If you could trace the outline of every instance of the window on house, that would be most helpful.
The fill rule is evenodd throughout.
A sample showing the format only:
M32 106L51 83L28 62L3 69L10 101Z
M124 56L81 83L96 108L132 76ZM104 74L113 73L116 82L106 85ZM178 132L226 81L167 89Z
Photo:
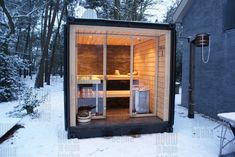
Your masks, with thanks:
M233 0L227 0L227 1L224 6L224 19L223 17L224 22L223 20L224 26L224 30L226 30L235 29L235 8L234 10L235 6L235 1Z

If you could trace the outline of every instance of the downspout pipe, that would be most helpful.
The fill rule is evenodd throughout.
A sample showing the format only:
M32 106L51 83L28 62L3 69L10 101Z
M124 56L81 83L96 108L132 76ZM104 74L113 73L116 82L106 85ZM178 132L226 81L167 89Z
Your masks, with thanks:
M210 34L206 33L199 33L201 34L197 34L194 38L190 39L189 40L190 47L189 60L189 79L188 96L188 118L194 118L195 102L195 48L198 47L205 47L209 46L209 40Z
M194 45L195 41L196 40L192 40L190 41L190 45L189 62L189 79L188 96L188 118L194 118L195 102L194 94L195 92L195 43Z

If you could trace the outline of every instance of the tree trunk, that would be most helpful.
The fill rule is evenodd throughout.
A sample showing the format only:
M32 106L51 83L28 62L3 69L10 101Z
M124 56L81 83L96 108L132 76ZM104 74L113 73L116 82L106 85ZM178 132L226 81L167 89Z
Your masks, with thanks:
M15 49L16 54L18 51L19 44L20 40L21 33L21 29L20 27L19 31L16 44Z
M27 28L27 35L24 49L23 54L23 58L24 60L28 60L29 58L29 56L28 56L30 52L29 51L29 45L30 39L31 25L31 19L29 19L28 23L29 21ZM27 69L22 70L24 71L23 73L23 75L25 79L27 75L26 71ZM28 63L27 61L26 63Z
M61 54L60 65L60 76L62 79L63 75L64 63L64 53L63 49L60 49ZM61 43L60 44L61 46Z
M22 74L22 69L19 69L19 75L21 78Z
M24 55L23 59L27 59L28 57L25 56L28 54L28 48L30 39L31 25L31 21L29 18L27 29L27 33L26 40L23 52L24 54Z
M10 35L15 33L15 26L12 18L10 14L5 5L5 4L4 0L0 0L0 5L2 8L2 10L6 16L8 20L8 25L10 29L10 31L8 35L9 37Z
M44 67L45 73L45 80L44 81L48 83L49 75L48 77L49 73L48 75L49 71L48 73L49 59L48 50L45 50L44 48L45 58L45 69ZM48 21L47 28L48 26L48 31L47 34L49 31L49 27L50 27L53 16L52 15L53 8L53 4L52 0L50 2L50 7L49 12ZM47 49L49 48L49 42L48 44L48 48ZM54 9L54 11L53 14L55 11Z
M60 31L60 28L62 20L64 14L65 8L67 5L64 5L64 6L61 13L58 25L55 36L52 50L52 54L50 60L50 64L48 74L47 84L50 85L50 75L51 75L54 64L55 55L57 44L57 39L59 35Z
M42 21L45 21L42 24L43 29L40 31L42 31L41 36L41 49L42 55L40 60L39 67L35 82L35 88L38 88L43 87L44 79L43 81L44 69L44 58L45 60L44 48L46 35L47 27L48 13L49 3L47 3L46 6L45 10L44 14L45 12L45 16L44 18L42 14Z
M6 8L4 0L0 0L0 7L1 7L3 12L6 16L8 20L8 26L10 31L9 32L7 36L6 35L6 40L4 41L2 45L2 49L5 54L9 54L8 49L8 39L9 39L11 35L15 33L15 25L11 16L7 8Z
M52 15L51 22L48 28L48 34L47 43L44 45L46 45L45 48L45 52L47 59L46 57L45 68L45 80L49 86L50 82L49 79L50 79L49 75L49 71L48 64L49 66L48 55L48 50L51 37L53 29L55 22L56 17L59 9L59 0L56 1L58 2L56 2L54 10Z
M130 20L135 21L137 20L137 9L138 5L137 4L137 0L134 0L133 3L131 15L132 15L132 19Z
M45 69L45 76L47 76L46 80L47 79L48 79L48 58L48 52L51 36L53 31L53 27L55 22L56 15L58 11L59 7L59 0L56 1L56 2L52 16L52 18L50 17L48 17L48 6L47 4L47 8L45 12L44 28L43 37L45 37L42 42L42 56L40 61L39 70L36 78L35 85L36 88L43 87L43 81L44 83L43 77L44 71ZM47 22L47 19L49 19L51 18L49 25ZM48 27L47 32L45 29ZM52 2L51 5L53 4ZM45 67L46 65L47 67Z
M24 67L23 72L23 76L25 79L27 75L27 71Z
M31 42L29 44L29 58L28 58L30 66L29 64L29 75L32 80L32 44L34 40L35 42L34 37L34 29L36 28L33 27L31 32L30 39Z
M114 0L114 19L120 20L120 0Z

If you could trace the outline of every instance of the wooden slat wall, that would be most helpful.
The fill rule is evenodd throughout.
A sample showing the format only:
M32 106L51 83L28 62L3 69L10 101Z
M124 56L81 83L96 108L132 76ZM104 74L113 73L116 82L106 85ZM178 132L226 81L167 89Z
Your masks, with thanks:
M149 99L150 105L150 112L153 113L154 113L154 106L155 86L155 73L156 55L156 40L151 39L149 40L144 42L136 45L134 47L134 71L136 71L138 72L139 80L140 85L143 85L149 88L150 90L150 101Z
M161 118L163 119L164 115L164 99L165 93L164 95L165 81L165 49L165 36L160 36L159 41L160 39L159 43L158 58L159 56L158 63L158 70L157 89L157 115Z
M135 45L134 50L134 71L138 71L139 79L140 84L147 86L150 90L150 112L154 114L154 101L154 97L157 96L157 106L156 110L157 112L157 116L163 119L164 119L164 111L166 107L165 104L164 100L165 94L165 79L166 81L165 74L166 69L165 64L165 45L166 41L165 36L160 36L159 40L161 40L158 42L152 39L137 45ZM156 53L156 48L158 48L158 69L156 70L155 68L157 63L156 62L157 58ZM157 81L157 90L156 88L157 94L155 91L155 76L158 76ZM156 44L159 43L159 46Z

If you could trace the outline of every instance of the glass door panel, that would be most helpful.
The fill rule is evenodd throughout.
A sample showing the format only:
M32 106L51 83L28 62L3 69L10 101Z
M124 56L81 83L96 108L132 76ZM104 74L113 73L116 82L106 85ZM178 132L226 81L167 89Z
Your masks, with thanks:
M77 64L76 68L77 74L77 109L78 117L80 113L84 113L83 110L88 110L92 114L93 118L105 118L105 95L104 68L104 35L78 33L76 36L77 52Z
M107 34L107 117L123 118L125 118L123 117L129 118L129 109L130 87L130 36L128 35L111 34Z
M156 46L157 42L156 37L136 36L135 35L132 39L133 47L131 50L132 56L131 60L132 67L130 68L131 70L131 86L132 84L131 91L131 112L131 116L135 117L146 116L151 116L156 115L156 68L157 64L156 59Z

